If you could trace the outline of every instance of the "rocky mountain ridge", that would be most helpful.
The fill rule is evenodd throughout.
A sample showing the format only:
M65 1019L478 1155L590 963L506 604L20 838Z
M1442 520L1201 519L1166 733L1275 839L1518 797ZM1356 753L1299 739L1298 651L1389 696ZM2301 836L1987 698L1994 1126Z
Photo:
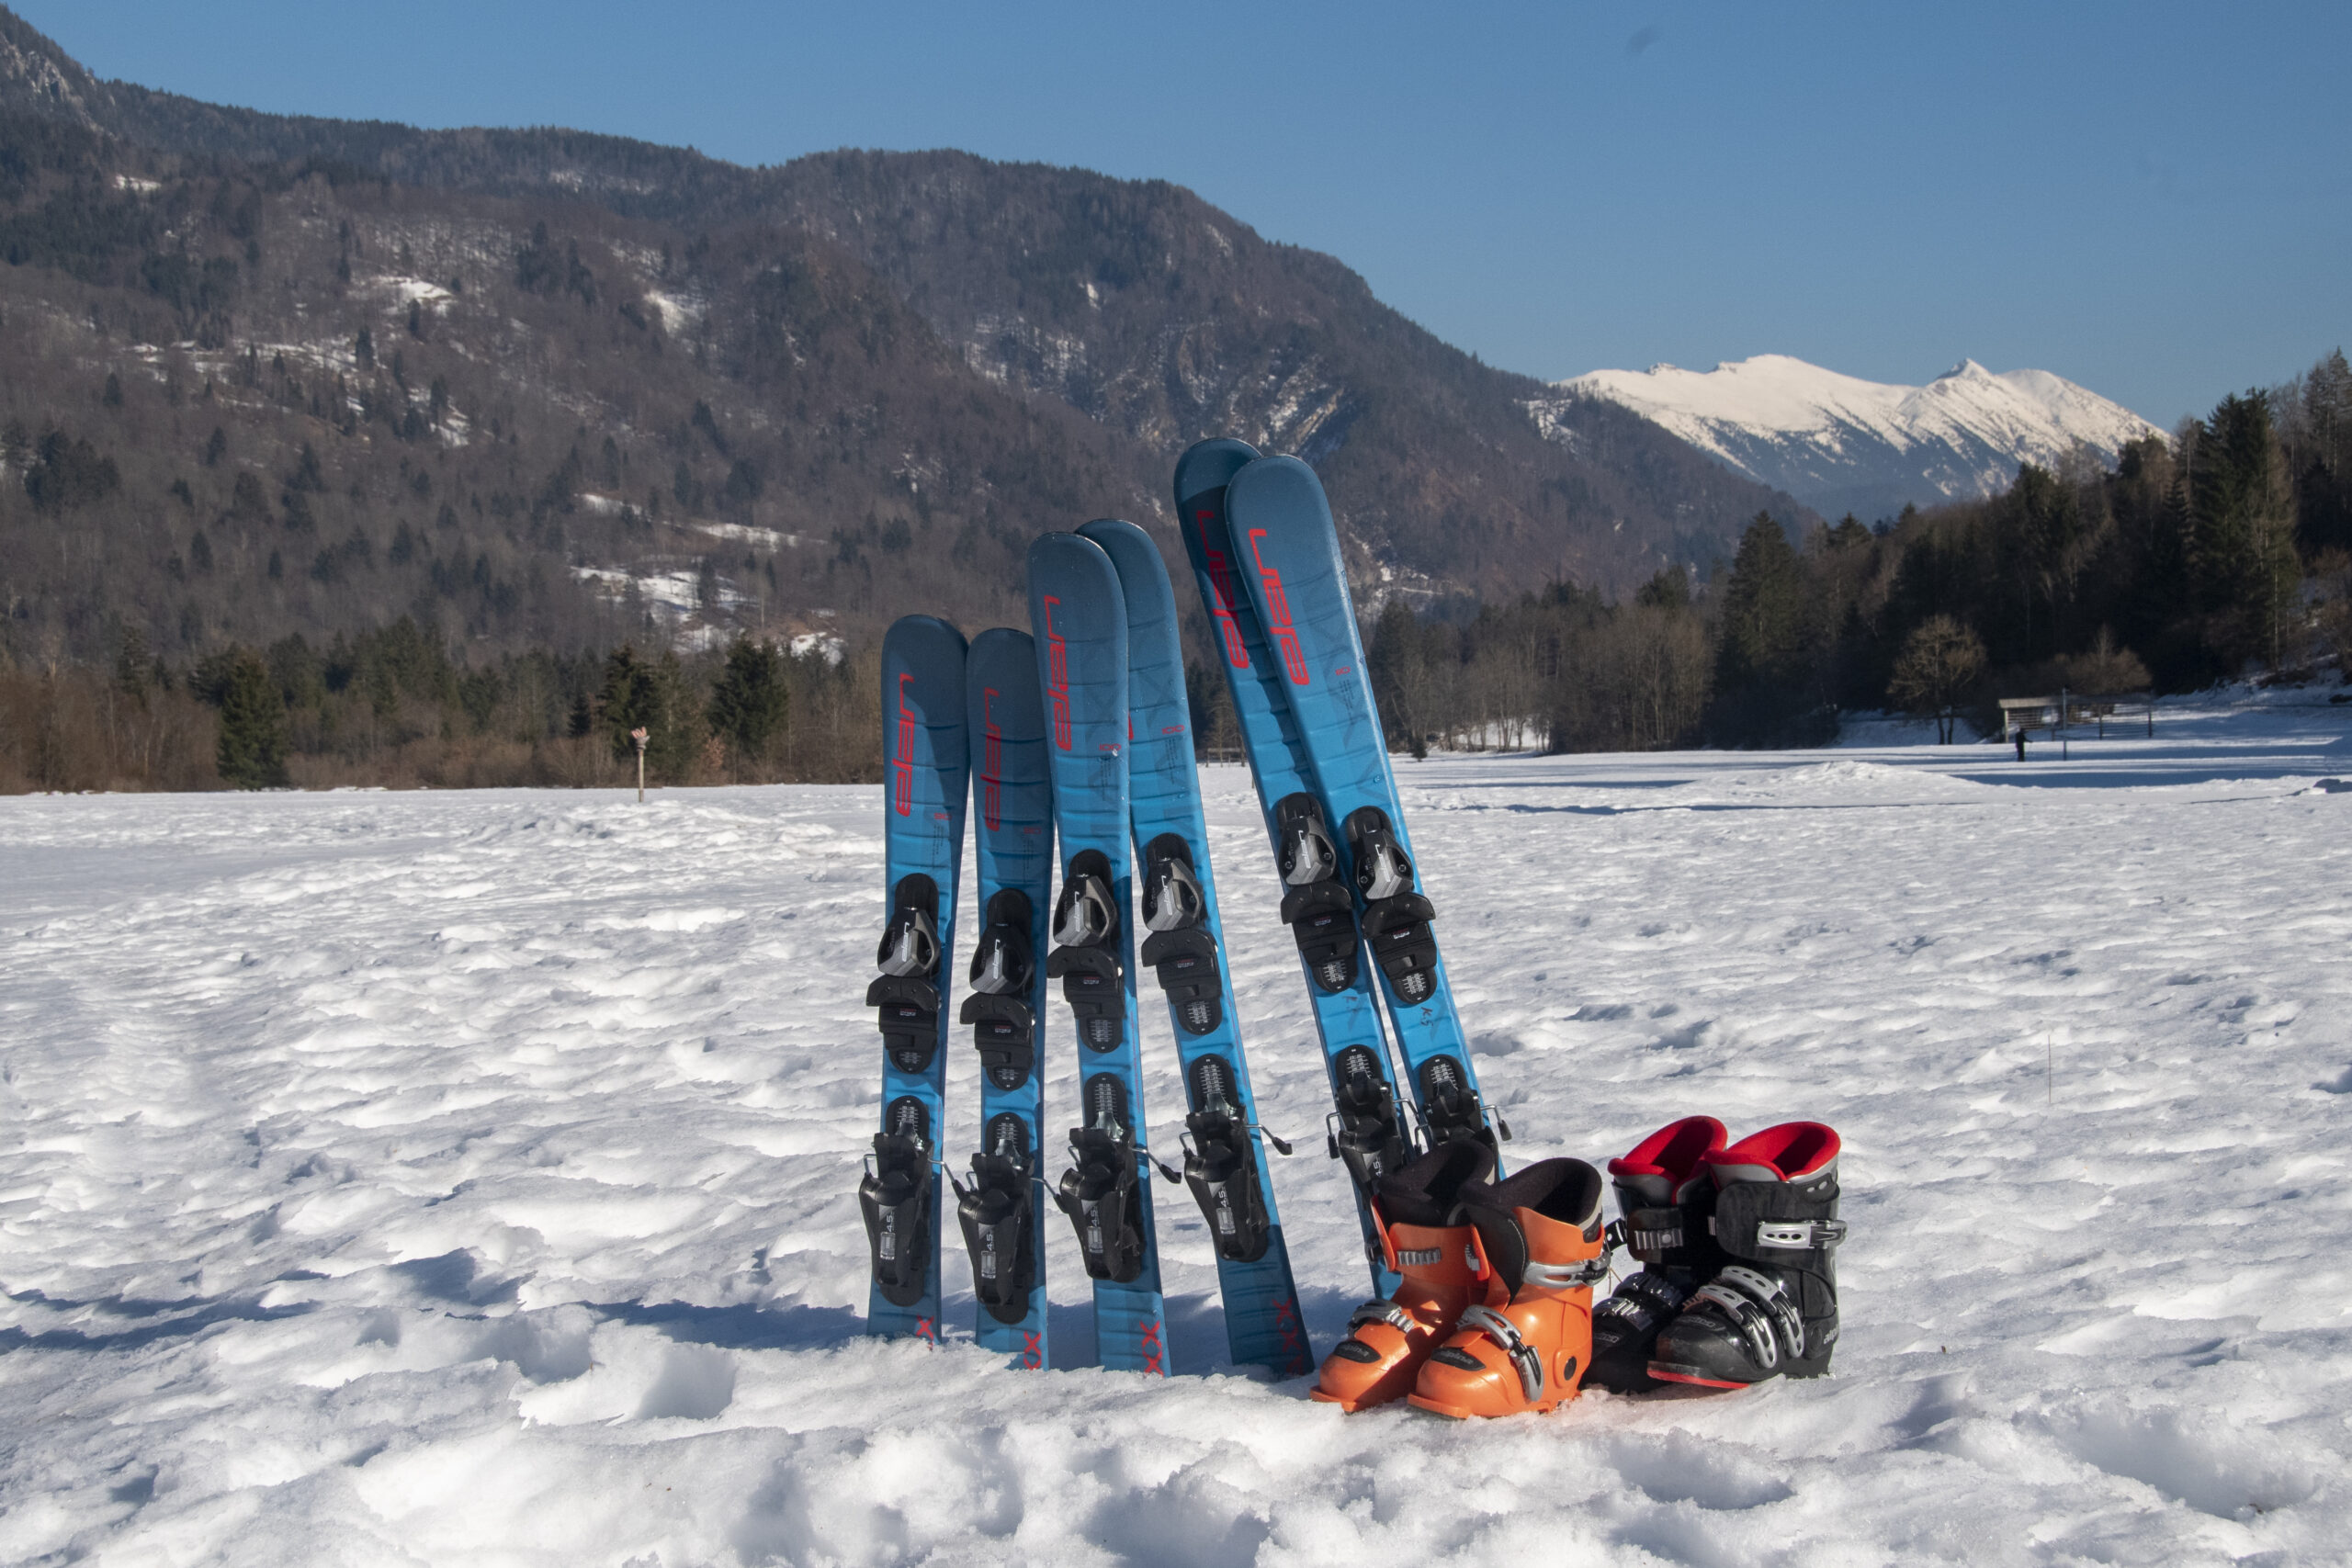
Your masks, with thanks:
M2133 412L2052 373L2026 369L1996 374L1969 359L1922 387L1873 383L1781 355L1764 355L1696 372L1664 364L1643 371L1600 370L1557 384L1565 392L1606 398L1641 413L1750 479L1785 491L1829 516L1849 512L1866 519L1893 516L1905 504L1926 506L1997 494L2015 479L2020 462L2056 468L2079 451L2111 466L2123 445L2161 431Z

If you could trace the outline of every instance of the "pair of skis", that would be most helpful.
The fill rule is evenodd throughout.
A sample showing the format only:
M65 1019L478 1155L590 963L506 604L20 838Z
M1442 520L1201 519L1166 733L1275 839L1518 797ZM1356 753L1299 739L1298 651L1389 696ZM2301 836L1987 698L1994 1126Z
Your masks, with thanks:
M1188 1091L1183 1180L1201 1205L1217 1262L1232 1359L1296 1376L1312 1366L1261 1145L1224 951L1198 789L1172 588L1155 546L1133 525L1106 520L1038 540L1028 562L1035 637L990 631L966 650L954 629L927 616L902 619L885 640L886 875L891 906L870 994L885 1036L884 1121L860 1195L873 1251L872 1332L938 1337L937 1130L943 1120L946 1019L941 965L950 951L971 736L979 737L979 901L985 921L964 1010L983 1062L982 1145L956 1195L980 1309L979 1341L1033 1367L1046 1361L1037 1053L1045 980L1059 979L1079 1027L1082 1122L1069 1134L1073 1163L1051 1196L1074 1223L1094 1292L1098 1358L1104 1367L1165 1373L1168 1357L1143 1104L1137 976L1148 964L1165 993ZM1060 894L1047 926L1046 889L1057 834L1064 859ZM1144 941L1133 931L1133 865L1142 861Z
M960 1021L971 1026L982 1066L982 1146L972 1156L970 1184L955 1178L958 1218L972 1261L979 1343L1031 1368L1047 1365L1042 1190L1037 1172L1043 1103L1036 1044L1045 992L1041 965L1054 829L1034 650L1026 634L998 628L967 646L958 630L932 616L907 616L888 628L882 658L887 919L868 1001L884 1037L883 1119L859 1193L872 1255L869 1330L877 1335L940 1338L940 1139L950 1020L945 1004L968 796L979 804L977 855L982 922Z
M1463 1138L1495 1145L1510 1130L1484 1106L1435 938L1433 906L1419 889L1328 501L1311 468L1295 457L1264 457L1238 440L1198 443L1178 463L1174 486L1180 528L1210 618L1284 890L1281 914L1295 938L1334 1095L1327 1145L1352 1179L1376 1293L1388 1294L1397 1279L1385 1265L1372 1201L1382 1176L1405 1162L1415 1148ZM1412 1121L1397 1093L1381 1021L1383 1011L1404 1066Z

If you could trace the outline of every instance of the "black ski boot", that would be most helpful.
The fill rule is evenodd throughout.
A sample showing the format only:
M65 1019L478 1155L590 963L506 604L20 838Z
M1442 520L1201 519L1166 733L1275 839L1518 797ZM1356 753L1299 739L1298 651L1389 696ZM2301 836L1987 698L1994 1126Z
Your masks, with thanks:
M1834 1258L1847 1228L1837 1217L1838 1135L1819 1122L1788 1122L1759 1132L1731 1146L1702 1156L1715 1186L1713 1225L1715 1242L1727 1261L1660 1333L1648 1371L1661 1381L1736 1389L1779 1375L1811 1377L1826 1374L1839 1330Z
M1619 1283L1614 1292L1594 1310L1592 1355L1588 1382L1621 1393L1649 1392L1661 1386L1647 1371L1658 1334L1701 1284L1713 1276L1723 1262L1709 1228L1716 1188L1702 1157L1725 1146L1724 1125L1712 1117L1690 1117L1659 1129L1608 1166L1620 1213L1611 1235L1643 1267Z

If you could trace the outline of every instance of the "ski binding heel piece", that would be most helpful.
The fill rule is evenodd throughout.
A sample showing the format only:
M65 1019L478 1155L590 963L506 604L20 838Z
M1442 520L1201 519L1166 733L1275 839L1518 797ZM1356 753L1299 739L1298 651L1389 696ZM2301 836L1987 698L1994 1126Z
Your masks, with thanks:
M927 1115L922 1104L910 1096L893 1101L887 1117L891 1130L876 1134L868 1169L859 1187L859 1201L869 1236L873 1278L886 1301L904 1308L918 1304L924 1297L930 1247L930 1210L933 1192Z
M1369 805L1351 813L1344 826L1354 859L1356 889L1363 900L1363 933L1376 963L1401 1000L1412 1005L1426 1001L1435 990L1438 947L1430 925L1436 914L1432 902L1417 891L1415 868L1396 839L1385 812Z
M1085 1098L1090 1112L1090 1124L1069 1131L1074 1167L1066 1172L1055 1195L1057 1203L1073 1222L1081 1248L1083 1264L1090 1278L1125 1283L1140 1276L1146 1259L1137 1152L1125 1120L1125 1088L1110 1074L1099 1074L1086 1081Z
M1334 995L1354 985L1359 952L1354 897L1338 879L1338 854L1326 829L1320 804L1302 791L1278 801L1275 810L1281 845L1280 866L1286 886L1279 918L1292 928L1299 951L1317 984Z
M1035 1279L1035 1237L1031 1195L1035 1168L1019 1116L1001 1112L989 1124L987 1138L989 1151L972 1156L973 1182L968 1189L956 1183L959 1219L970 1257L975 1293L982 1308L1000 1323L1019 1324L1026 1317Z
M1002 889L989 903L989 924L983 931L970 967L969 979L973 991L961 1007L959 1020L974 1028L974 1043L980 1055L983 1070L996 1089L1009 1092L1021 1087L1035 1067L1034 1017L1026 999L1034 972L1028 935L1031 910L1027 897L1016 889Z
M1214 1032L1223 1021L1222 990L1216 940L1204 923L1207 899L1193 870L1190 850L1181 836L1170 832L1158 836L1146 847L1147 876L1144 896L1144 919L1150 934L1141 945L1140 962L1154 968L1179 1027L1195 1037Z
M939 997L935 981L941 959L936 933L937 888L930 876L912 873L900 880L893 895L894 912L878 947L876 964L882 972L868 987L865 1005L877 1009L877 1023L890 1064L903 1073L919 1074L928 1071L937 1049Z
M1072 857L1054 919L1054 938L1058 944L1047 957L1047 976L1059 979L1077 1022L1081 1043L1099 1053L1113 1050L1124 1041L1125 975L1116 944L1117 916L1111 891L1107 856L1090 849Z

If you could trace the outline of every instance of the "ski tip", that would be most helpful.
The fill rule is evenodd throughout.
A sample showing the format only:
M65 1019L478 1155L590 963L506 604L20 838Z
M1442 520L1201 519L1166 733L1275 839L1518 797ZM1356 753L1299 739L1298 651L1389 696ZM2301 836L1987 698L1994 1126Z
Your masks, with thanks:
M1193 499L1224 488L1239 469L1262 456L1256 448L1236 438L1217 437L1197 442L1181 457L1175 468L1173 491L1180 510Z
M884 642L886 656L890 649L903 649L908 657L935 660L949 659L960 665L968 649L965 635L954 624L930 615L910 615L896 620L886 631Z
M1237 471L1227 487L1227 509L1238 527L1247 516L1331 517L1328 499L1313 469L1299 457L1283 456L1259 458Z

